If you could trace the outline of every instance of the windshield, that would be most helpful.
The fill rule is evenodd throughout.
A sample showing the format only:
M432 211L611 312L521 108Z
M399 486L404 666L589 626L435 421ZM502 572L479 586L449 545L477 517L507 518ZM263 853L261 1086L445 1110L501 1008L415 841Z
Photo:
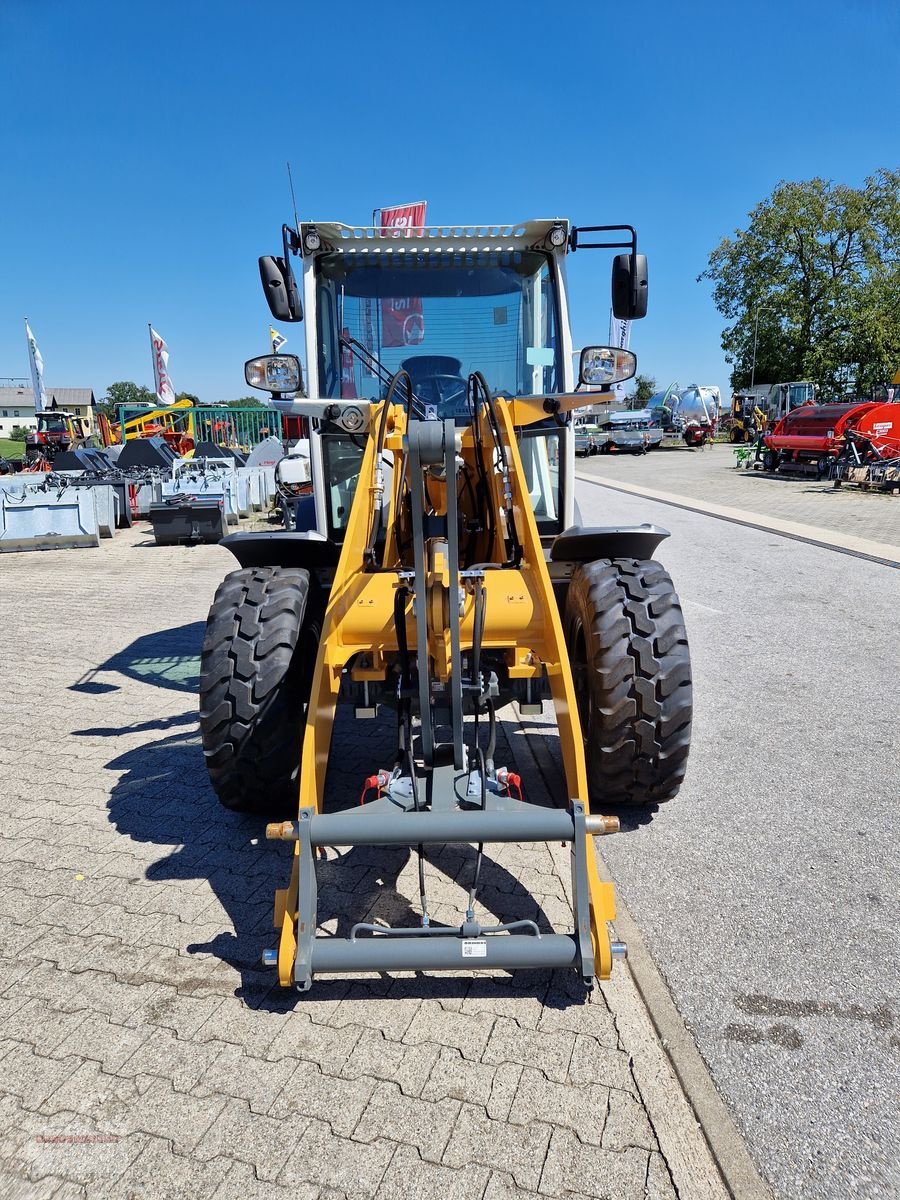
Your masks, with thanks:
M68 423L66 418L55 414L40 414L39 421L39 427L43 430L49 432L66 432L68 429Z
M815 389L814 384L806 382L801 383L793 383L788 385L789 397L789 409L791 410L814 402L815 398Z
M470 373L481 370L494 394L517 396L553 393L561 389L562 380L554 279L548 255L537 251L459 252L377 255L326 253L316 260L319 389L322 397L381 398L385 387L354 353L340 347L339 336L352 337L376 355L390 375L402 367L410 373L417 396L440 418L464 418L466 381Z

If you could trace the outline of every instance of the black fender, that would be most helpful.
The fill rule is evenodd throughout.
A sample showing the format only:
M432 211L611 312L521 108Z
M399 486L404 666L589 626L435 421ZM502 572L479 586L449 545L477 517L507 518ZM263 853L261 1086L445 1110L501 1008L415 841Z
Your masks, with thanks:
M323 568L336 567L342 547L315 531L272 531L266 532L231 534L222 539L219 544L232 553L242 567L279 566L289 568L303 568L311 571Z
M671 535L666 529L650 524L642 524L638 526L612 527L591 527L571 526L555 538L550 547L550 561L555 562L587 562L603 559L624 558L642 560L651 559L660 543Z

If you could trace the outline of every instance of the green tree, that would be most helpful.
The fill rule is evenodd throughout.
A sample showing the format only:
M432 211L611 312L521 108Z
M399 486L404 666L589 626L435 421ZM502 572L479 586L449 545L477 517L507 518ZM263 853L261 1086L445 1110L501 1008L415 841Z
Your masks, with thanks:
M25 442L29 428L19 425L14 425L9 435L9 440L17 442Z
M149 405L157 405L156 393L143 386L130 381L120 381L108 385L105 396L98 402L98 410L106 415L109 420L118 420L118 414L117 409L119 405L136 406Z
M635 387L630 398L630 407L637 409L645 407L650 398L658 390L655 378L648 375L640 374L635 377Z
M180 392L175 395L176 401L190 400L195 406L201 404L198 396L194 394L185 392Z
M235 408L262 408L269 407L256 396L249 395L226 403L224 407Z
M900 361L900 172L881 168L858 189L818 178L803 182L783 182L750 212L748 227L721 241L711 254L701 278L714 282L714 302L728 323L722 334L722 346L733 369L731 381L735 389L750 385L755 353L755 381L773 382L812 378L828 393L839 392L849 372L861 393L894 374Z

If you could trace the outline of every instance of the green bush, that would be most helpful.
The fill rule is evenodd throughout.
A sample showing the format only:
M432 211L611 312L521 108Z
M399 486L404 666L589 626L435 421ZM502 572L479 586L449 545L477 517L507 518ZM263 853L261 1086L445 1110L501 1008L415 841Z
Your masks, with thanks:
M17 442L25 442L28 430L25 426L14 425L9 436L10 440Z

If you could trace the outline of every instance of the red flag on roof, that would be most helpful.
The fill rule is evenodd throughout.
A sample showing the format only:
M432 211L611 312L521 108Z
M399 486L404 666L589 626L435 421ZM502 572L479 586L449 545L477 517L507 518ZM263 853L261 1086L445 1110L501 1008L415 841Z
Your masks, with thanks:
M387 347L400 347L419 345L424 339L424 319L421 297L399 297L382 300L382 346ZM423 228L425 220L426 201L380 209L382 236L410 236L413 230Z

